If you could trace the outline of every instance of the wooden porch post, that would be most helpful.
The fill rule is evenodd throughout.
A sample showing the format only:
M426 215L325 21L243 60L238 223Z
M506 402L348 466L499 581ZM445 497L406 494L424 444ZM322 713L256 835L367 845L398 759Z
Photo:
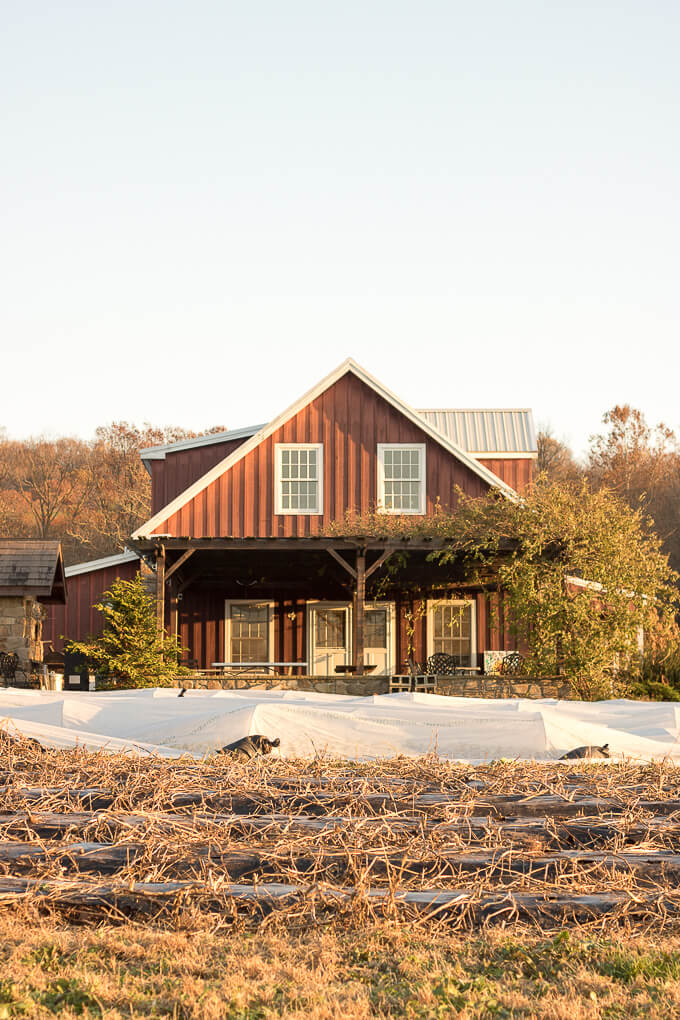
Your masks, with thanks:
M163 635L165 627L165 547L161 545L156 554L156 603L157 629L160 636Z
M170 596L170 634L175 637L178 637L179 623L179 606L177 585L175 579L169 580Z
M366 551L360 548L357 552L356 561L356 592L354 600L354 649L355 675L363 676L364 672L365 615L366 567Z

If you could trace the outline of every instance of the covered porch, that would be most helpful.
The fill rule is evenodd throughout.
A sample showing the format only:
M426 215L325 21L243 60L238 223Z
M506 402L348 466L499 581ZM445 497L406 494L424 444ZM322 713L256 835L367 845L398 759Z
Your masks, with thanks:
M450 544L446 539L312 538L180 538L156 536L133 543L150 567L148 579L156 595L158 624L179 637L187 665L202 672L247 677L297 676L333 678L341 683L351 677L386 677L425 667L432 655L443 654L456 663L454 672L482 673L487 649L511 650L514 646L504 615L502 597L491 577L484 586L466 581L467 568L461 557L442 565L428 556Z

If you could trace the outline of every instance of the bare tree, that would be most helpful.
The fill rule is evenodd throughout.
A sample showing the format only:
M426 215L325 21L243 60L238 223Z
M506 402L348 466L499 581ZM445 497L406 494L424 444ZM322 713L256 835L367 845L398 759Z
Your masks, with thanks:
M196 433L174 426L160 428L145 424L142 428L121 420L98 428L88 463L87 495L83 513L69 522L68 534L79 545L79 556L97 557L120 551L131 533L151 515L151 487L149 477L139 454L145 448L195 437ZM222 427L214 427L211 432L223 431Z
M5 443L3 451L3 487L13 492L16 500L26 508L32 521L35 536L41 538L56 537L65 517L76 518L87 498L87 462L89 454L88 446L77 439L65 438L50 440L43 438L32 438L26 441Z
M20 441L9 441L0 429L0 536L58 538L63 542L66 563L107 555L121 550L132 531L149 516L151 505L150 479L140 459L142 448L195 437L196 433L174 426L159 428L146 424L140 428L123 421L97 428L95 441L89 442L73 438L49 439L43 437ZM222 427L214 427L211 432L223 431Z
M590 483L597 488L609 488L621 495L632 508L642 507L653 519L658 533L675 569L680 568L680 450L675 432L663 423L653 427L649 426L642 412L626 404L617 405L604 415L603 424L607 426L607 431L592 437L587 472Z
M551 480L557 482L578 482L583 476L583 469L576 460L570 448L563 442L555 438L549 426L539 430L537 437L537 473L547 476Z

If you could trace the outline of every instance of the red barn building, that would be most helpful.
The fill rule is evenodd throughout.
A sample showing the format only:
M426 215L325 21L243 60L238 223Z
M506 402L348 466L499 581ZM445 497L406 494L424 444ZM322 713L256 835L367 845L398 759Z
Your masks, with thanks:
M511 500L531 483L537 444L530 410L414 410L353 361L349 359L270 423L144 450L141 454L152 483L152 517L130 537L129 550L119 556L67 568L69 605L52 613L52 637L82 638L97 631L99 614L91 607L115 577L132 577L143 559L154 570L160 623L177 634L189 660L204 670L219 662L298 663L297 672L330 676L339 666L385 674L403 671L409 659L422 662L435 652L449 654L459 665L481 668L484 652L513 649L499 592L473 588L426 557L436 545L432 540L347 537L347 517L373 513L410 517L433 515L437 509L455 510L458 490L475 497L495 489ZM406 567L393 575L387 567L396 553L409 555Z

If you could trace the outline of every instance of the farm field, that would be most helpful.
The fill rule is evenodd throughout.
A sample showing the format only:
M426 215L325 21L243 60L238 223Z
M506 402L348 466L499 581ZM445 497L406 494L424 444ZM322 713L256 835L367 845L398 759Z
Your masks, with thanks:
M0 1016L331 1017L680 1017L680 769L663 765L501 762L477 767L424 759L397 758L369 764L268 759L239 765L227 757L162 759L37 749L27 741L2 739L0 763Z

